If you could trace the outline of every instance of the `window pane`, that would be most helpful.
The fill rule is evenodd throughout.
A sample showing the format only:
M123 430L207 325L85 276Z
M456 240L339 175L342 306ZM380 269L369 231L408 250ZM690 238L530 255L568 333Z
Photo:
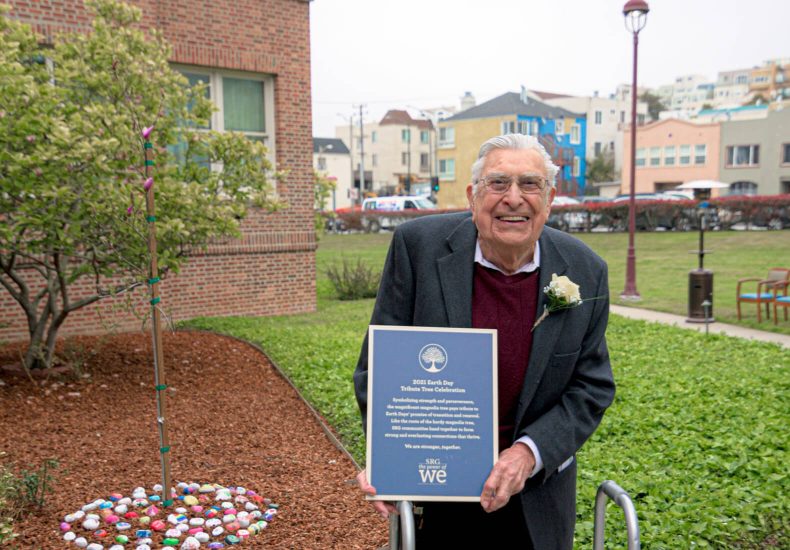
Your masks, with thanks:
M759 145L758 145L753 146L752 164L757 165L759 164Z
M263 82L258 81L223 77L223 105L225 130L260 132L265 132L264 100Z
M784 144L783 147L783 163L790 163L790 144Z
M182 72L182 75L187 78L190 87L193 87L199 84L206 84L204 92L204 97L210 99L210 94L209 79L208 75L196 74L194 73ZM196 127L207 129L211 129L211 119L208 120L208 125L200 125ZM188 110L191 112L194 106L194 102L190 101L188 104Z

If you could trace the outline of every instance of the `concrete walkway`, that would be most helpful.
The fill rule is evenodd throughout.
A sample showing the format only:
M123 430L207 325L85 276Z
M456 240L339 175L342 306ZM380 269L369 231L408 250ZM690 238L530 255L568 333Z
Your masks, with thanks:
M610 305L611 312L628 318L663 323L701 332L705 331L705 323L689 323L684 316L648 310L616 305ZM719 322L709 323L709 332L714 333L720 333L737 337L775 343L786 348L790 349L790 336L727 324ZM772 323L772 320L766 321Z

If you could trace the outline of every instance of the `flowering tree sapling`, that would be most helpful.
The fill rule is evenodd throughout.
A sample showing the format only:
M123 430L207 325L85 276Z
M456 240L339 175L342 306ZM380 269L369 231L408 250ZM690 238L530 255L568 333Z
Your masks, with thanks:
M221 133L205 129L213 107L202 86L190 87L185 78L169 66L170 48L156 31L147 35L137 27L141 17L139 9L111 0L87 0L86 5L95 14L91 33L60 35L50 49L40 49L30 29L0 13L0 251L0 284L24 310L31 339L23 361L27 368L51 366L57 332L70 313L99 300L145 284L150 258L146 237L145 193L153 183L144 173L144 129L155 146L151 153L156 163L158 265L163 273L177 270L188 250L203 247L213 238L238 235L238 225L249 204L271 210L281 205L273 196L271 181L281 175L272 171L264 146L235 133ZM85 281L79 293L73 290L76 283Z

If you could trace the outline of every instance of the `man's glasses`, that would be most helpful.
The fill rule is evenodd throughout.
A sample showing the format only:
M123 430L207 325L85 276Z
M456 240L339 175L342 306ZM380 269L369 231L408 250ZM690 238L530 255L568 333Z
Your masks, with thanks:
M516 177L500 174L489 174L480 180L487 188L491 192L495 194L505 194L509 189L515 179L519 192L523 195L536 194L543 192L547 184L546 178L538 175L526 174Z

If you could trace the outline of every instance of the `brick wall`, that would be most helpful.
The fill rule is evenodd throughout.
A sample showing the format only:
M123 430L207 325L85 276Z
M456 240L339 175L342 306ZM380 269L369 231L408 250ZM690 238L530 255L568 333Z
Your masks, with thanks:
M291 206L278 213L251 212L242 225L243 236L239 240L210 246L206 252L192 255L178 276L171 276L160 285L165 309L179 319L203 315L268 315L313 311L315 307L315 237L313 228L312 139L309 24L309 3L302 0L133 0L143 11L142 27L159 29L173 46L172 62L216 68L274 74L275 100L275 144L277 168L288 172L286 179L278 185L278 194ZM29 24L50 43L58 32L89 29L90 18L80 0L5 0L12 6L11 16ZM62 335L102 332L110 319L120 330L133 330L141 325L134 315L111 313L115 299L102 301L70 315L61 331ZM27 327L22 309L0 288L0 342L27 338ZM87 279L75 288L75 297L91 290ZM140 305L144 299L143 290L131 294Z

